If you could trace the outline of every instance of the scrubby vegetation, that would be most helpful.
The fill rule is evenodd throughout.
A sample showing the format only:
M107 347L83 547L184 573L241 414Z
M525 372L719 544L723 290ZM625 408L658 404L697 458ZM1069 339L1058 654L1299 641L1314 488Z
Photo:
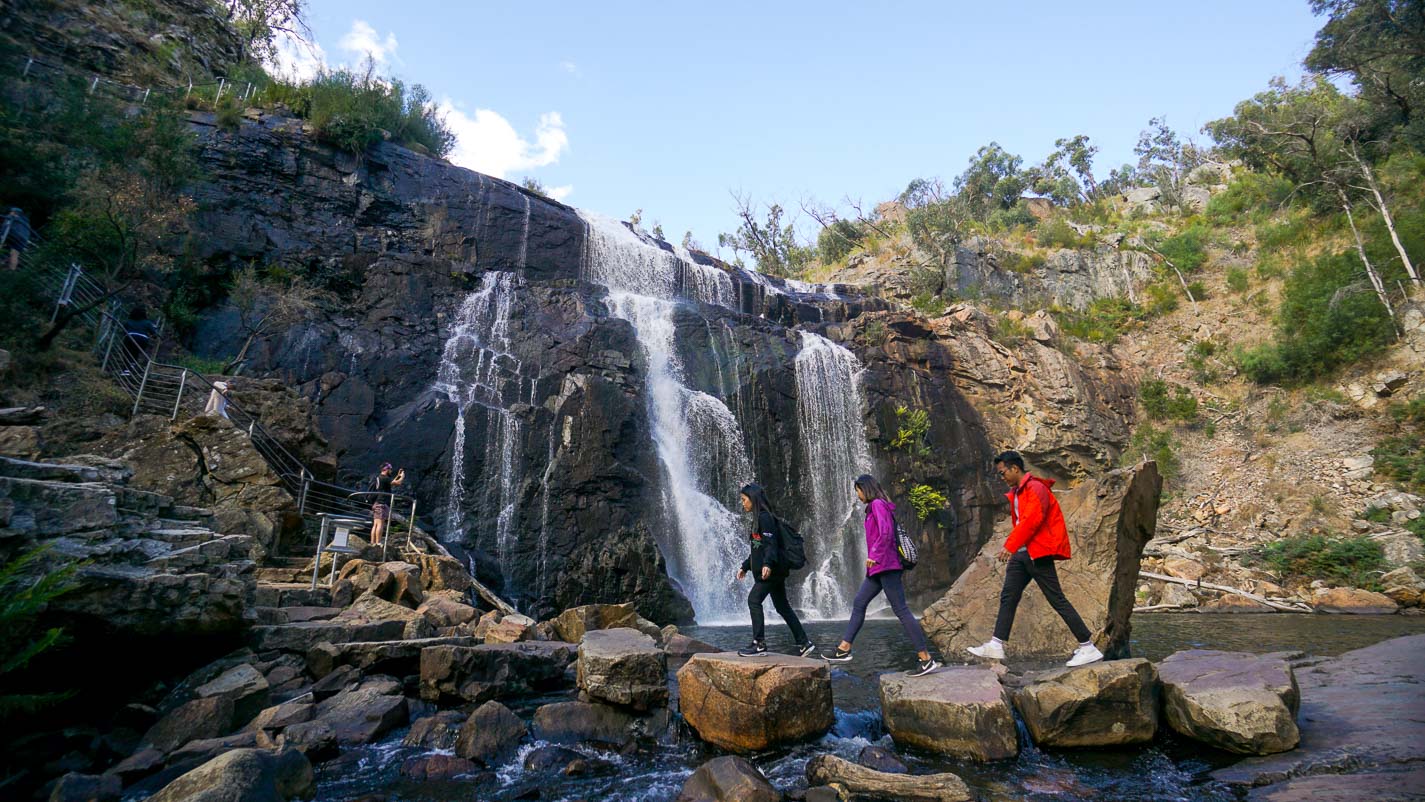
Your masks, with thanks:
M909 492L910 500L919 520L923 521L948 506L948 500L946 496L928 485L921 484L911 487Z
M1339 537L1316 534L1306 534L1287 537L1260 546L1253 552L1253 561L1282 577L1307 581L1322 580L1332 583L1379 590L1379 577L1385 565L1382 547L1368 536Z
M1394 405L1391 410L1391 417L1396 425L1396 433L1379 443L1372 453L1375 460L1375 469L1378 474L1398 482L1417 493L1425 493L1425 397L1418 397L1406 403Z

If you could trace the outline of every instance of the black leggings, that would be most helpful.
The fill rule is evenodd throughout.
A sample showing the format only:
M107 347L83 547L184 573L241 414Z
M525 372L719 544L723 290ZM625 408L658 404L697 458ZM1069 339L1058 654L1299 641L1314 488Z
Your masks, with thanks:
M1016 552L1009 561L1000 598L1000 605L993 635L1001 641L1008 641L1021 595L1031 580L1037 583L1050 605L1062 618L1080 643L1088 642L1092 635L1061 589L1054 558L1049 556L1031 560L1026 552Z
M852 613L843 638L848 644L853 642L864 622L866 610L870 602L883 590L892 609L918 652L928 652L926 637L922 628L908 608L903 587L901 570L890 570L866 578L854 600Z
M775 575L766 580L755 580L748 596L748 603L752 621L752 636L754 641L763 642L765 638L765 624L763 606L763 601L770 595L775 609L790 629L797 646L807 643L807 637L800 621L787 599L785 583L787 577Z

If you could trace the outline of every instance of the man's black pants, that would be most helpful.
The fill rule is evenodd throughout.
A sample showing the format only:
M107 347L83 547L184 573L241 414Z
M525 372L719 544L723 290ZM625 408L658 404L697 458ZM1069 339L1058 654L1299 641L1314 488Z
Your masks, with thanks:
M1091 639L1091 633L1062 591L1055 565L1055 558L1048 556L1032 560L1025 551L1014 553L1009 561L1002 589L994 636L1001 641L1008 641L1017 608L1025 589L1032 580L1038 585L1051 606L1063 619L1079 643L1085 643Z
M786 577L774 575L768 579L755 581L748 595L748 603L752 621L752 636L754 641L763 642L765 638L765 628L763 602L770 594L774 608L787 624L798 647L808 641L801 623L786 596Z

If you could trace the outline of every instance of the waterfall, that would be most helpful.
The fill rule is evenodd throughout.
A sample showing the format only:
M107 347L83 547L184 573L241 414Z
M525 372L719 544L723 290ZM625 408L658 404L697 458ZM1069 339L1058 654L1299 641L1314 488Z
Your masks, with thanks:
M515 273L491 272L482 276L478 288L463 300L444 348L435 386L458 409L453 437L450 482L440 535L443 540L464 541L468 479L467 429L476 422L485 436L479 461L481 470L475 485L481 489L480 509L495 509L493 542L481 544L492 547L502 567L510 567L518 514L517 502L521 478L520 449L522 423L508 408L521 399L521 361L512 353L509 327L519 284Z
M852 488L854 478L873 469L864 427L865 401L860 386L861 363L849 350L817 334L802 331L802 346L795 361L799 431L803 461L802 484L812 512L802 528L808 551L809 570L799 596L800 604L822 618L847 617L866 560L862 508Z

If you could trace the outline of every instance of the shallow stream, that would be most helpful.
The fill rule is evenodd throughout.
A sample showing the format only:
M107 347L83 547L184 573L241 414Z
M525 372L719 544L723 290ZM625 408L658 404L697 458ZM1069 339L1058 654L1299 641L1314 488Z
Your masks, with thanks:
M499 781L468 779L420 783L400 776L402 761L427 751L401 746L405 728L369 747L351 752L318 768L319 800L496 800L517 799L649 802L674 799L689 774L701 763L721 754L686 732L631 756L579 748L609 764L607 771L591 777L529 776L521 767L524 755L540 744L526 745L517 757L496 772ZM982 764L896 749L913 773L951 770L962 776L982 800L1089 800L1225 802L1236 799L1232 791L1208 781L1207 773L1236 759L1166 734L1147 748L1108 750L1039 750L1029 743L1021 725L1021 754L1016 760ZM1334 655L1394 637L1425 632L1425 616L1379 616L1148 614L1133 619L1132 653L1157 661L1180 649L1205 648L1259 652L1299 651L1311 656ZM753 756L754 762L781 791L805 786L804 765L813 755L830 752L852 760L870 743L894 748L879 721L877 676L887 671L911 668L915 659L895 620L870 620L856 642L855 661L832 670L837 724L821 741ZM688 627L685 634L731 650L747 643L749 627ZM833 649L840 637L841 622L809 622L808 634L823 648ZM768 621L769 647L790 651L790 637L781 623ZM564 694L557 698L529 699L511 707L527 721L540 704L570 698Z

